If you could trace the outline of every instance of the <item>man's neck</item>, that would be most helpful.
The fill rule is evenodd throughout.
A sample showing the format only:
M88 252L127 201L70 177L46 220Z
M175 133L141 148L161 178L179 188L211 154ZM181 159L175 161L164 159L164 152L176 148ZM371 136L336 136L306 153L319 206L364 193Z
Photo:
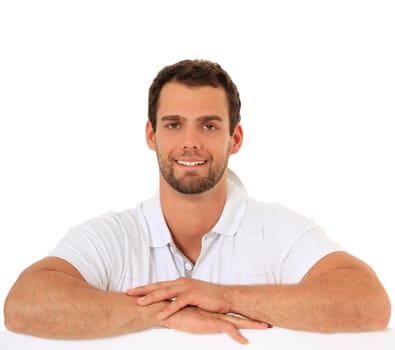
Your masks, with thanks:
M217 223L224 207L227 195L226 174L224 178L219 181L215 187L201 194L189 195L183 194L172 189L162 178L160 184L160 198L161 206L165 220L173 237L175 243L182 253L194 263L200 254L202 237Z

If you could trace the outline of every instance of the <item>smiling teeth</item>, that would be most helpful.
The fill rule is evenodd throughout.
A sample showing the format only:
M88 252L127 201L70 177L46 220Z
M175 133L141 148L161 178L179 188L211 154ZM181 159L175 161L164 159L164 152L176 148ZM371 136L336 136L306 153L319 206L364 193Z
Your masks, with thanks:
M205 161L196 161L192 162L186 161L177 160L177 163L182 165L189 166L194 166L201 165L205 163Z

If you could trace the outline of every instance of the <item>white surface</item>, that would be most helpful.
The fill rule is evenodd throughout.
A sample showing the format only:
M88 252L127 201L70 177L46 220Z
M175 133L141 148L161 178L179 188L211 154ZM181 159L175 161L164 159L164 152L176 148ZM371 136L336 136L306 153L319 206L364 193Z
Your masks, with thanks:
M249 345L238 344L225 334L201 335L193 335L167 329L156 329L119 337L96 340L80 341L47 340L23 335L19 335L4 331L0 332L0 349L5 350L54 350L66 350L70 349L75 350L85 349L108 350L152 349L156 348L178 350L225 349L229 350L236 349L259 350L263 349L290 350L334 350L393 350L395 345L395 329L379 332L359 333L322 334L293 331L277 328L261 331L246 330L242 333L249 339Z
M218 62L230 73L240 90L245 140L242 151L231 158L231 167L239 174L252 196L264 201L277 201L314 219L325 228L330 236L374 268L395 303L394 250L395 146L395 84L395 2L391 0L275 1L223 1L201 0L191 8L183 0L110 1L80 0L58 1L0 0L0 305L21 270L47 253L69 228L95 215L132 206L151 195L158 184L155 155L145 147L144 134L148 87L155 74L164 65L185 58L207 58ZM393 316L390 327L395 327Z

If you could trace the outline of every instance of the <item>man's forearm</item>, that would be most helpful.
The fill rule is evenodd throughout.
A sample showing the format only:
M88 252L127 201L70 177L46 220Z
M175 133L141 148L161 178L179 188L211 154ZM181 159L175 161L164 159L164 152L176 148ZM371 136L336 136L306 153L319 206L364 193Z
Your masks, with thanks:
M147 306L166 300L173 300L159 315L159 319L165 319L184 307L188 305L193 305L205 310L224 314L235 313L260 322L266 322L272 325L286 328L322 332L378 330L388 327L391 310L390 300L383 286L371 268L361 261L344 252L336 252L323 258L312 267L305 275L300 283L291 285L271 285L237 286L221 285L204 281L187 278L179 278L173 281L160 282L131 289L126 292L131 296L141 296L137 301L138 305Z
M22 274L10 292L5 304L5 323L10 330L48 338L79 339L111 336L145 329L155 326L156 316L166 302L153 304L148 308L142 308L136 304L136 299L123 293L109 292L100 291L88 285L83 281L67 275L61 272L51 271L36 271L25 276Z
M253 319L267 322L280 327L310 331L328 332L345 331L358 331L382 329L387 327L389 317L388 298L383 288L372 285L372 281L377 282L370 278L366 278L366 272L362 270L359 274L354 270L345 269L331 272L320 277L294 285L241 286L230 287L231 299L231 312L237 313Z

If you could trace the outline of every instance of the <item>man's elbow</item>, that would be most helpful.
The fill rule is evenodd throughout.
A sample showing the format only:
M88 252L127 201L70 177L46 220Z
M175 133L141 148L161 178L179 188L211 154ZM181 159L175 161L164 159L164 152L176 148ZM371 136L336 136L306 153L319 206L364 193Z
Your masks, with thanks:
M386 302L383 304L385 304L382 310L383 311L379 311L377 317L376 321L375 326L377 330L382 330L387 328L389 324L391 316L391 304L389 298L388 298Z
M20 307L18 301L11 295L9 295L6 300L4 304L4 321L5 327L9 330L13 332L22 333L23 331L23 320L24 318L18 310L20 310Z
M387 328L389 324L391 316L391 303L388 296L384 291L384 294L376 298L376 302L370 302L371 307L367 306L367 308L369 311L365 317L361 318L365 320L361 326L361 328L365 328L365 330L370 331L376 331L383 330Z

